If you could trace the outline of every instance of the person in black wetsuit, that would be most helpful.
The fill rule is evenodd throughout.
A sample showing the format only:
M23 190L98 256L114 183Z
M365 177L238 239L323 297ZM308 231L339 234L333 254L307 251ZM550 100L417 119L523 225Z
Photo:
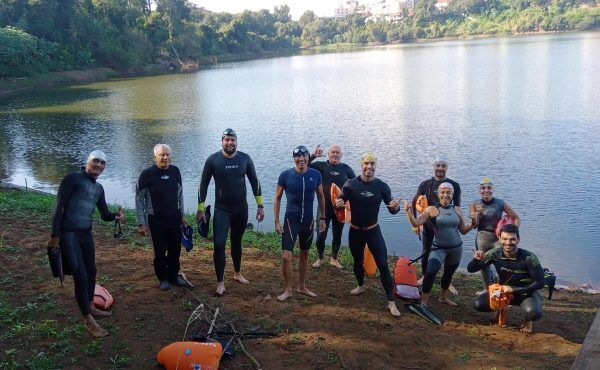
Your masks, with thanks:
M179 261L181 248L182 225L187 226L184 214L182 181L179 169L171 163L172 151L169 145L163 144L157 144L153 151L156 163L143 171L139 177L136 188L136 208L138 228L138 235L143 236L150 234L154 251L154 257L153 262L155 273L159 281L160 290L169 290L172 284L179 286L188 286L187 282L178 275L180 267Z
M52 231L48 246L52 248L60 248L65 269L72 271L74 282L76 300L84 318L84 324L87 330L95 337L105 337L108 333L98 325L92 316L109 316L111 312L102 311L94 307L93 301L96 278L95 254L93 238L91 233L94 209L98 207L102 220L107 221L116 220L123 223L125 219L122 211L115 213L110 212L105 201L104 189L96 180L106 167L106 156L101 150L94 150L89 154L86 166L79 172L69 174L61 181L58 191L52 219Z
M399 200L392 199L391 190L387 184L375 176L376 164L376 157L369 152L363 155L361 159L361 175L346 182L343 187L341 197L337 199L335 205L337 209L343 209L345 201L349 201L352 211L352 218L349 233L349 245L353 258L353 269L358 285L349 293L356 295L365 292L364 281L364 271L363 264L365 243L366 243L374 258L380 273L381 282L385 290L388 301L387 308L393 316L401 316L396 306L393 294L393 280L387 262L387 248L378 223L379 208L382 201L386 204L390 214L396 214L399 210Z
M292 296L292 260L294 244L298 239L300 248L299 265L299 280L297 292L312 297L317 295L306 287L306 276L308 265L308 257L314 233L313 207L315 194L317 194L319 214L318 228L319 232L323 232L325 228L325 221L324 212L325 208L321 174L316 170L308 167L309 154L306 146L299 146L292 151L295 166L281 173L277 183L274 202L274 211L275 229L277 233L282 234L282 269L285 285L285 291L277 297L278 301L283 301ZM279 222L281 197L285 191L287 202L285 216L283 225Z
M324 214L326 226L324 231L317 234L317 245L318 259L314 262L313 267L321 267L324 257L325 243L330 223L332 230L332 252L330 260L330 264L338 268L342 268L337 259L339 250L341 245L341 240L344 223L340 223L335 215L331 199L331 185L334 184L341 188L347 180L356 177L354 172L346 163L341 163L342 151L340 145L334 144L328 150L328 160L324 162L323 161L313 162L315 158L322 156L323 151L319 145L309 159L309 167L316 169L321 173L325 202L325 214Z
M224 275L226 260L225 250L227 235L230 230L231 254L234 266L234 280L242 284L249 284L249 282L241 273L242 247L242 238L246 228L248 219L248 209L246 185L245 180L247 176L257 203L256 219L261 223L264 218L264 207L261 188L252 159L248 154L237 151L237 134L233 129L227 128L222 135L222 150L209 156L204 165L198 195L198 208L195 219L199 222L204 219L205 202L210 181L213 176L215 180L215 211L213 219L213 226L214 246L213 257L217 281L216 296L221 296L225 293Z
M419 196L423 194L426 198L429 206L434 206L439 203L438 192L439 185L445 182L450 183L454 189L454 194L451 202L456 206L460 208L461 200L461 192L460 185L456 182L446 177L448 166L447 160L438 157L434 162L434 176L431 178L422 182L419 186L416 194L412 202L412 211L415 218L417 217L416 208L416 203ZM423 276L427 270L427 263L433 242L434 234L433 227L429 221L421 228L417 227L413 227L413 231L418 234L421 233L422 245L423 246L421 264ZM449 288L452 293L458 294L451 283ZM423 278L421 278L418 283L421 284Z
M473 251L473 259L468 265L467 270L472 273L479 271L493 264L499 275L499 284L504 285L504 292L513 294L513 298L510 304L520 306L526 319L520 330L526 333L531 333L533 321L539 320L542 315L542 307L540 294L536 291L544 287L544 273L539 260L536 255L524 249L517 247L520 240L518 225L508 224L501 227L500 246L486 252L479 250ZM486 312L491 312L489 304L489 292L478 295L474 302L475 310Z

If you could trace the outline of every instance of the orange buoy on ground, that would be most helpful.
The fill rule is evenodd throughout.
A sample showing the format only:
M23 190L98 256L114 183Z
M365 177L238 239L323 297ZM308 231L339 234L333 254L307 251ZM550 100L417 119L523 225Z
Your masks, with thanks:
M394 282L395 288L394 292L401 298L414 299L420 299L419 290L417 286L417 275L416 270L407 257L403 256L396 261L394 271Z
M505 293L503 285L496 284L492 284L488 286L489 298L489 304L491 309L495 311L499 311L498 320L499 326L504 327L506 320L506 308L510 303L513 297L513 293Z
M373 256L368 247L365 243L364 252L363 266L366 276L374 276L377 270L377 266Z
M222 352L222 345L218 342L174 342L161 349L157 355L157 361L164 366L168 370L187 369L218 370Z
M335 202L339 197L340 196L342 191L341 190L336 184L332 184L330 190L330 196L331 200L334 210L338 222L343 223L345 220L345 209L343 209L339 210L335 209ZM345 221L349 222L349 219Z
M109 310L113 303L113 298L108 290L96 283L95 287L93 301L95 307L102 310Z

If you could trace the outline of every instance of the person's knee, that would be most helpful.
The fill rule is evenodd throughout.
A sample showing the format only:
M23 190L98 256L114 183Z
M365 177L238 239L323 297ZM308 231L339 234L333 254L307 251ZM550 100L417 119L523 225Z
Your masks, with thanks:
M484 294L482 294L473 300L473 307L476 311L485 312L489 311L490 310L489 305L489 300L488 295Z
M291 264L292 262L292 253L289 251L283 251L282 254L282 258L283 262L287 264Z
M523 305L521 308L523 311L524 316L527 321L536 321L542 318L542 309L541 305L537 305L533 304L531 305Z
M427 262L427 268L425 274L426 275L432 276L433 275L435 277L439 271L441 267L441 262L436 259L432 259Z

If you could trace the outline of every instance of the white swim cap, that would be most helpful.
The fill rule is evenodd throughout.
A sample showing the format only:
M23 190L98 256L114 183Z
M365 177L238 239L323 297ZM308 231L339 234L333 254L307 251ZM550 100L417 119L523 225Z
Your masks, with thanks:
M107 160L106 154L102 151L100 150L93 150L89 155L87 159L87 163L91 162L94 159L98 159L103 161L106 162Z
M444 188L452 190L454 193L454 188L452 184L448 182L443 182L443 183L439 185L438 189L440 189Z

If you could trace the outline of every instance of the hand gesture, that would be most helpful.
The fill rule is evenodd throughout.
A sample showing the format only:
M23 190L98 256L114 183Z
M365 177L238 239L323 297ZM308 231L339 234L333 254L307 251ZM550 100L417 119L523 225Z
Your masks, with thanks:
M320 146L320 143L315 149L313 153L314 156L317 157L322 157L323 155L323 150Z
M480 260L484 257L485 253L485 252L481 250L477 250L473 249L473 258L479 260Z
M393 201L392 199L388 205L387 203L387 207L393 211L398 211L400 207L400 200L393 199Z

